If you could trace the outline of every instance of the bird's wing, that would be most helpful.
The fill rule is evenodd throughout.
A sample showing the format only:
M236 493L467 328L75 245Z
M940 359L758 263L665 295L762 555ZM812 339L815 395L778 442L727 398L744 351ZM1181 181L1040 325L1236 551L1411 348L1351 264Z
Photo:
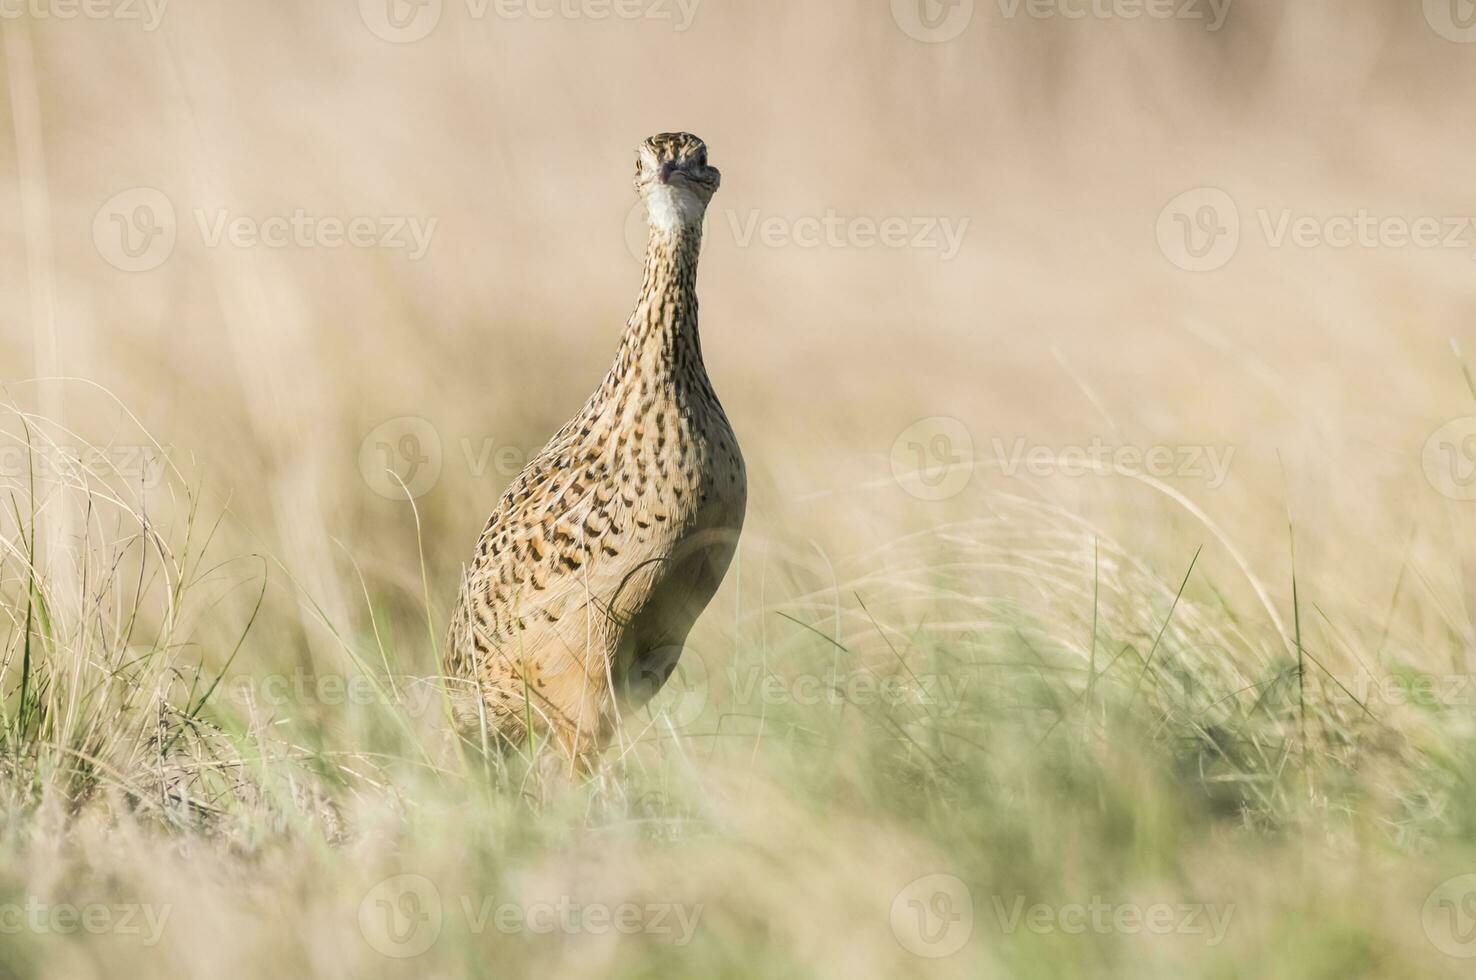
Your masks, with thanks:
M556 673L575 668L604 671L604 662L591 662L587 653L609 654L632 610L639 609L661 577L663 547L656 529L670 520L658 505L655 514L596 461L574 459L557 437L510 485L483 531L464 585L460 648L475 642L476 653L525 660L536 656L540 669ZM637 552L648 557L643 561L632 560Z

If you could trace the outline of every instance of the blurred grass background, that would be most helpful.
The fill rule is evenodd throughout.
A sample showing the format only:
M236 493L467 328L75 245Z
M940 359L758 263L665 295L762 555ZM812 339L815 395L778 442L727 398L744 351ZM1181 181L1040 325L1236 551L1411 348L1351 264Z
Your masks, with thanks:
M0 911L30 902L136 904L172 912L156 945L119 930L5 931L0 976L299 972L335 976L565 971L573 975L1462 976L1476 912L1435 902L1439 883L1474 871L1471 504L1442 495L1421 456L1438 426L1475 412L1458 351L1470 338L1472 249L1272 247L1259 215L1472 216L1468 108L1476 50L1431 28L1438 4L1237 0L1216 32L1195 19L1037 18L980 2L958 38L923 44L882 0L824 6L703 1L684 31L663 18L507 17L448 2L424 39L387 42L367 2L167 5L153 31L121 15L60 19L49 6L0 20L7 95L0 103L0 378L4 383L3 726ZM738 561L667 694L635 720L593 784L566 788L483 771L445 742L430 677L459 567L502 487L602 376L639 281L630 248L632 147L668 128L698 132L725 178L708 223L702 278L704 354L749 460L752 504ZM463 899L701 905L694 936L478 932ZM208 245L196 213L264 219L301 210L316 217L434 220L429 250ZM1231 455L1227 479L1005 474L997 445L1065 452L1093 444L1209 448ZM1207 905L1235 909L1222 943L1194 933L1004 929L998 907L1093 902ZM1201 186L1228 192L1242 219L1241 247L1221 269L1187 273L1160 250L1155 231L1169 201ZM845 218L943 219L964 230L960 249L767 243L743 234L755 219L789 230L832 213ZM139 187L168 198L178 240L155 268L122 272L94 231L100 210ZM408 874L429 881L443 913L436 941L416 957L381 929L378 883ZM975 465L945 499L930 500L905 473L914 445ZM400 475L430 474L411 508L374 471L383 441ZM942 873L963 883L974 910L934 902L908 883ZM430 899L391 887L390 918L416 938ZM76 464L81 446L112 447L99 466ZM923 943L934 925L961 949Z

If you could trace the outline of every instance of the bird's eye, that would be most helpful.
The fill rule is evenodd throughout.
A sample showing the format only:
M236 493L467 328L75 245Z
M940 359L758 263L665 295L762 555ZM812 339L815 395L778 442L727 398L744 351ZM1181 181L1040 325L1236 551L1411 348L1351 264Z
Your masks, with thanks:
M705 149L699 149L695 157L695 161L698 166L705 168L707 165L707 153Z

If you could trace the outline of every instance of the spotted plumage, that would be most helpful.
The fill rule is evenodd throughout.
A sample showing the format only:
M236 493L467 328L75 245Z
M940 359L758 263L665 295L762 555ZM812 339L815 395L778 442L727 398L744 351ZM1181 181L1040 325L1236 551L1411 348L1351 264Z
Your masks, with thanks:
M587 767L612 736L622 712L642 706L670 676L692 624L715 592L732 558L746 507L746 477L737 441L706 373L699 340L696 283L703 214L721 179L702 141L684 132L651 137L637 149L636 188L646 206L650 232L641 292L610 369L599 388L505 491L478 542L452 621L445 663L447 675L466 696L453 698L461 727L513 746L526 745L530 733L551 737L572 759Z

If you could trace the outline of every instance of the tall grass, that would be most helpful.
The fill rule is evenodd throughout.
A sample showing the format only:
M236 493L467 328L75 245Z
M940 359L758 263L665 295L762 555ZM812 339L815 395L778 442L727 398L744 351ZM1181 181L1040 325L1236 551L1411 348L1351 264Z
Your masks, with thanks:
M1204 572L1198 544L1165 579L1096 527L1051 504L1001 494L987 499L989 515L941 525L860 554L818 561L769 541L742 551L743 576L763 578L760 599L693 646L670 684L586 783L484 759L451 741L422 627L387 615L367 578L353 624L320 623L343 653L300 674L270 673L241 655L264 635L292 635L295 607L314 606L285 569L259 556L222 554L234 517L174 470L148 490L77 458L75 436L15 409L7 431L31 458L65 462L9 482L3 605L5 900L141 908L163 927L154 932L21 930L2 958L14 974L158 969L247 975L288 964L330 975L364 976L414 971L775 974L1224 975L1456 972L1422 936L1421 903L1456 855L1472 855L1469 724L1458 706L1375 706L1359 690L1389 690L1409 664L1359 662L1365 627L1325 623L1323 648L1306 631L1284 637L1262 615L1237 611ZM918 958L892 908L911 882L932 873L963 881L974 907L968 943L947 959ZM1019 925L1019 908L1093 903L1138 907L1203 905L1219 914L1223 935L1181 925L1164 936L1120 926L1077 933ZM641 909L633 935L577 917L539 934L519 916L562 909ZM45 552L46 523L70 508L76 535ZM435 937L421 953L420 917L434 907Z
M1260 215L1468 215L1470 47L1439 37L1418 4L1237 2L1221 32L1183 21L1008 18L986 3L957 42L923 45L899 30L887 3L802 5L705 3L688 32L642 21L481 18L452 2L430 38L399 46L372 35L354 4L171 5L155 33L115 20L5 17L0 150L0 977L325 975L1225 977L1465 976L1476 856L1476 745L1470 504L1441 495L1421 456L1436 427L1471 411L1469 380L1448 352L1471 328L1468 252L1272 246ZM451 737L438 651L461 563L502 487L599 380L640 279L626 245L629 150L642 135L673 127L699 132L726 175L703 249L703 352L749 461L752 503L735 565L662 694L625 723L591 779ZM222 214L260 221L301 210L316 216L437 219L430 250L212 245L199 230ZM1192 275L1168 262L1154 238L1161 208L1189 187L1223 188L1241 210L1242 243L1223 269ZM1010 446L1060 451L1092 444L1235 450L1223 484L1095 466L1043 475L1009 469ZM847 242L808 248L742 230L839 217L969 220L957 254ZM170 199L178 242L157 269L117 269L91 231L104 201L146 187ZM972 477L947 499L923 499L888 458L921 418L954 422L949 456ZM381 428L411 421L434 479L410 492L365 473Z

